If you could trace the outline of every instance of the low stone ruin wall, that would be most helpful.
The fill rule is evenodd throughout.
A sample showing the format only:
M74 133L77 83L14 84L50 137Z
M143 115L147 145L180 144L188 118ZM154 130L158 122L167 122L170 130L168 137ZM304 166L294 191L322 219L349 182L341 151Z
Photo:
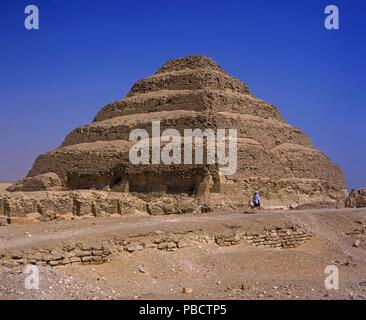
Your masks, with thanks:
M85 243L71 244L70 243L61 247L56 247L52 249L44 249L46 248L22 250L16 253L0 254L0 264L6 267L13 267L25 264L32 264L44 266L47 265L52 267L76 263L89 264L99 264L107 261L111 253L110 246L105 244L100 244L90 245Z
M295 248L304 243L312 237L303 228L297 227L292 227L290 228L279 228L267 230L260 234L256 233L238 233L233 235L227 236L219 236L215 238L216 243L221 246L228 246L237 244L243 241L247 242L258 247L277 248Z
M34 248L17 250L13 252L6 252L0 253L0 265L7 267L13 267L26 264L47 265L52 267L73 264L98 264L106 262L112 257L110 254L124 252L132 254L132 253L148 249L154 249L168 251L173 251L190 246L199 245L203 243L225 247L243 244L253 245L259 248L288 249L297 247L304 243L311 238L311 235L301 227L297 226L291 227L280 227L258 233L250 233L243 231L238 231L233 233L222 235L213 235L205 233L200 233L191 231L178 233L166 233L159 231L142 235L134 236L115 236L110 239L91 243L87 241L79 242L69 242L52 247L44 248Z

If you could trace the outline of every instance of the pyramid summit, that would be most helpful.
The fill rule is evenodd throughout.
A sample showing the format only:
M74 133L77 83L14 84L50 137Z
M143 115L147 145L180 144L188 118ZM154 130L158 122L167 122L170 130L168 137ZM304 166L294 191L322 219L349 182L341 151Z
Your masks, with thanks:
M81 126L68 134L60 147L38 157L26 178L10 187L10 191L30 191L30 179L37 180L33 190L53 190L51 181L56 181L57 191L94 189L136 194L186 194L191 197L199 197L212 194L222 196L234 203L243 204L255 190L259 190L264 201L269 205L298 205L317 202L330 202L338 205L344 203L346 192L345 180L342 171L326 155L315 148L308 136L298 129L286 123L276 107L255 97L244 82L229 75L213 59L198 55L168 61L154 74L135 83L125 98L108 104L99 111L91 124ZM151 135L153 121L160 121L161 131L175 128L183 137L185 129L211 129L215 132L219 129L237 128L237 172L231 175L221 176L216 165L207 164L133 165L129 159L129 151L134 144L128 139L133 129L144 129Z
M156 73L163 73L182 70L187 69L196 69L201 68L212 69L220 72L224 72L218 64L214 60L209 57L202 55L195 55L187 57L170 60L163 65Z

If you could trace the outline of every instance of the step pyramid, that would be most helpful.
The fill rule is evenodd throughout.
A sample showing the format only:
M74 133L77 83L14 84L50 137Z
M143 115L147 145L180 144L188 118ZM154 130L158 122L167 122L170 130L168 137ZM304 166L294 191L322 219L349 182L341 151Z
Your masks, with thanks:
M204 56L191 56L166 62L156 73L135 83L125 98L107 105L100 110L92 123L75 129L65 139L61 146L57 149L39 156L28 174L27 179L34 179L52 174L58 176L60 188L64 190L95 189L109 189L122 192L151 193L157 192L170 193L187 193L193 196L215 193L227 196L233 200L244 201L257 189L267 202L276 205L294 203L298 204L323 201L344 202L346 191L344 176L341 170L326 155L315 148L308 136L298 129L286 123L277 108L255 97L243 82L229 75L213 60ZM160 121L162 131L169 128L177 129L183 136L184 129L237 128L237 172L231 175L220 176L216 165L174 165L132 165L129 159L129 151L134 142L129 141L129 134L134 129L145 129L151 134L152 121ZM12 191L24 191L24 180L12 187Z

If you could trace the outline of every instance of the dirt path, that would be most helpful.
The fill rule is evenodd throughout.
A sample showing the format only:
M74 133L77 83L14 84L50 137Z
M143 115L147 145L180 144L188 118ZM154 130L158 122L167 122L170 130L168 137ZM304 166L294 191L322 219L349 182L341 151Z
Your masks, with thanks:
M181 230L192 229L197 230L201 228L211 229L220 228L234 224L244 225L253 230L263 225L267 226L284 224L292 222L302 225L307 224L311 230L319 235L327 234L329 238L334 233L330 232L328 224L319 224L323 216L327 218L332 217L338 220L346 214L349 216L343 222L345 229L351 217L366 217L366 209L349 209L337 210L327 209L323 210L281 211L259 211L255 214L246 214L238 212L226 213L220 213L200 215L183 215L179 216L175 215L163 216L110 218L112 217L98 218L90 218L73 221L60 221L45 223L41 223L30 225L12 225L5 227L0 227L0 250L8 250L23 246L35 246L55 241L61 241L73 238L78 239L94 237L98 238L104 235L113 234L127 234L145 233L153 231L157 229L166 230Z

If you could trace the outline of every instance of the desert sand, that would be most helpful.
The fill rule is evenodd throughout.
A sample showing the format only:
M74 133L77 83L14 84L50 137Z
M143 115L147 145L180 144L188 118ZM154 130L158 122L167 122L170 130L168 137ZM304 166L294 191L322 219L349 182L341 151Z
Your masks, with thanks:
M103 263L84 263L78 262L54 267L40 266L44 278L39 291L24 289L24 264L14 268L0 267L0 299L49 299L53 298L64 299L345 299L366 299L366 232L366 209L322 209L322 210L260 211L254 214L246 214L242 212L220 212L199 215L110 218L90 218L71 221L58 221L28 225L11 225L0 227L0 257L24 258L28 252L65 246L70 242L95 243L121 243L111 247L111 253ZM243 231L255 234L267 229L284 228L298 225L310 235L310 239L293 248L277 248L256 246L243 240L229 244L219 244L215 239L231 237ZM326 276L325 269L329 264L339 267L340 281L339 290L326 290L324 283ZM175 239L186 244L170 249L152 245L156 239Z

